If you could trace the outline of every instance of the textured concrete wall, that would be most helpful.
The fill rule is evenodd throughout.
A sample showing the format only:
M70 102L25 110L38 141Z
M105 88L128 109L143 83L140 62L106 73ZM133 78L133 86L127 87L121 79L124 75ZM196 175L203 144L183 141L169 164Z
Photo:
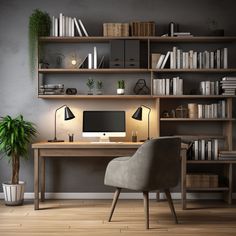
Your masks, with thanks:
M206 35L209 31L209 21L216 20L220 28L224 28L227 35L236 35L235 10L235 1L231 0L226 1L204 0L193 1L185 0L143 0L79 0L42 1L22 0L0 0L0 103L0 115L3 116L8 114L14 116L18 114L23 114L25 118L36 123L40 134L36 140L46 140L53 137L53 129L54 109L66 102L75 113L77 119L67 122L62 122L61 112L58 117L59 124L58 137L67 139L67 133L75 133L75 140L81 140L82 111L86 109L125 109L127 113L127 140L130 139L132 129L138 130L139 138L143 138L147 135L143 132L141 123L131 120L130 116L137 106L143 103L154 108L154 102L148 101L120 101L76 100L72 101L44 100L37 98L37 80L30 77L28 49L28 19L35 7L46 11L52 15L59 15L60 11L66 15L75 16L82 19L90 35L102 35L102 22L128 22L134 20L154 20L157 25L157 34L166 33L170 21L179 22L182 31L190 31L196 35ZM112 190L103 185L103 180L105 168L109 160L100 158L69 158L61 160L57 159L47 161L47 190L51 192L75 192L79 191L90 192L100 192ZM26 192L33 191L33 166L32 153L29 154L29 161L22 161L21 168L21 179L27 182ZM5 159L0 161L0 182L8 180L10 170ZM124 78L142 78L143 75L124 75ZM156 129L155 115L152 113L152 128ZM114 81L119 78L119 74L111 77ZM86 75L82 75L82 79L86 79ZM101 74L94 77L102 78ZM106 75L105 80L110 77Z

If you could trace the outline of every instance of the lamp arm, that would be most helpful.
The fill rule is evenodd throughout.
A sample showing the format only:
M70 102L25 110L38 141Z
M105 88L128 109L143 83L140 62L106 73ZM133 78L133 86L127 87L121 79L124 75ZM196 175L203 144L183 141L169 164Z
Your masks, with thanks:
M61 106L55 110L54 121L54 140L57 140L56 133L56 117L57 111L66 106L68 105L63 105Z
M150 140L150 116L151 108L144 105L141 105L144 107L149 110L148 115L148 138L146 139Z

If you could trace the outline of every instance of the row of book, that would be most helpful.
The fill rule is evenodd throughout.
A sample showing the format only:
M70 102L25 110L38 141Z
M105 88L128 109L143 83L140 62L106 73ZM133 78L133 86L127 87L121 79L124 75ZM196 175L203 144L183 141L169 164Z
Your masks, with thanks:
M207 118L205 119L214 118L212 119L221 118L226 118L227 116L226 106L226 102L225 100L221 100L217 102L219 103L205 104L199 104L197 105L198 111L197 110L198 118L200 119Z
M236 77L226 77L222 78L221 82L221 86L223 91L222 95L236 95Z
M128 37L129 35L129 23L104 23L103 26L103 36L106 37Z
M204 139L194 140L193 142L190 154L190 159L193 160L197 161L200 160L218 160L219 146L219 140L217 139L212 139L208 140Z
M227 48L217 49L216 51L212 52L206 51L202 52L198 52L191 50L187 51L189 52L185 52L181 49L176 48L178 47L173 47L173 51L169 51L165 54L158 53L152 54L152 68L155 69L161 69L165 68L176 69L212 69L216 68L218 69L222 68L227 69L228 67L228 50Z
M59 17L52 16L52 23L51 32L51 36L58 37L72 37L77 36L77 35L81 37L84 36L88 37L89 36L87 31L84 26L84 25L80 19L79 18L77 22L77 19L74 17L65 16L61 13L60 12Z
M157 79L153 79L153 95L183 95L183 79L181 79L178 77L172 77L174 78Z
M219 160L232 160L236 161L236 151L221 151L219 154Z
M200 84L200 94L203 95L220 95L221 93L220 81L201 81Z
M153 21L149 21L151 22L131 22L131 35L134 36L155 36L155 22Z
M39 88L39 94L42 95L63 95L64 93L64 84L44 84L46 85L41 85Z

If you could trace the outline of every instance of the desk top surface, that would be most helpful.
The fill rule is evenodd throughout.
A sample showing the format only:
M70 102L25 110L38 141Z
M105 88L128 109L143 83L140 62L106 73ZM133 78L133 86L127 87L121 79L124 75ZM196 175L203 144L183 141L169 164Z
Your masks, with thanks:
M38 143L33 143L32 146L33 149L42 148L92 148L90 149L94 148L98 149L99 148L137 148L143 144L142 142L112 142L108 143L96 142L36 142Z

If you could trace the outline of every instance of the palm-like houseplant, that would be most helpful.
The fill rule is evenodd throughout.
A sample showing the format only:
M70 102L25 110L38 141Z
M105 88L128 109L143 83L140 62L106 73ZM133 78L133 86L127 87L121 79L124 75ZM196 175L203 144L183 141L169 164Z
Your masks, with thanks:
M5 196L5 203L8 205L19 205L23 203L24 189L24 183L19 180L20 158L28 158L28 146L31 140L37 133L35 126L32 122L25 121L22 115L15 118L9 116L2 117L0 120L0 150L4 156L8 157L10 162L12 166L12 174L10 183L3 184L3 188ZM16 192L20 191L20 193Z

